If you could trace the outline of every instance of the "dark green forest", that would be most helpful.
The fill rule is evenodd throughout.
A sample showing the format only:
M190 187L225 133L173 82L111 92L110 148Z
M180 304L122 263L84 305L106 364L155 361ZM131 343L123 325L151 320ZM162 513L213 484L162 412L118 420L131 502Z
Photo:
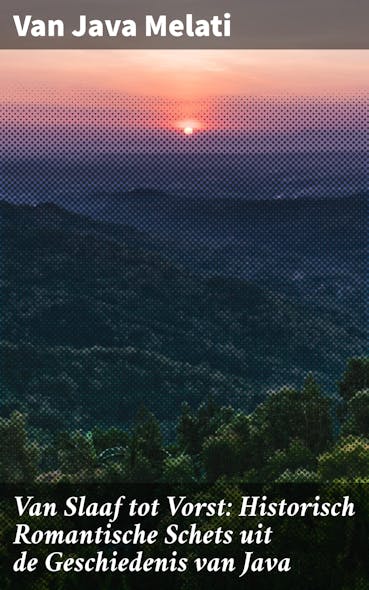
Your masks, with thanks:
M367 354L367 336L363 286L363 247L360 230L354 233L351 242L343 231L348 215L361 219L361 210L340 207L327 201L306 207L307 222L304 226L305 210L290 210L291 204L278 204L278 210L292 232L294 216L300 219L293 254L289 246L266 254L261 232L260 242L238 254L252 258L252 267L266 278L265 261L276 271L287 269L291 274L310 247L312 236L322 269L303 284L304 294L294 292L295 282L280 277L278 289L275 284L196 272L189 262L204 255L202 245L190 256L182 243L162 249L160 240L121 224L108 223L67 211L55 205L19 206L1 203L0 235L2 247L0 262L2 303L0 330L1 415L7 418L14 409L27 414L29 427L47 439L56 430L91 430L97 425L128 426L135 418L139 407L144 404L173 436L182 401L187 401L194 412L210 395L217 406L229 405L248 414L254 411L269 390L286 385L299 390L310 370L329 396L335 395L337 380L348 358ZM251 204L245 213L270 236L277 231L274 225L275 211L262 204ZM323 225L343 261L336 269L329 257L331 250L317 231ZM218 255L216 250L208 254L216 263ZM335 211L340 214L338 221L331 213Z
M211 501L222 496L236 501L243 493L265 493L276 498L312 499L318 495L332 502L349 493L358 511L356 519L283 519L278 523L273 548L273 555L291 555L294 566L288 577L270 573L247 577L247 584L256 590L283 590L287 584L306 590L366 590L369 573L367 564L368 498L369 446L369 358L352 358L348 363L339 382L336 397L328 397L310 373L300 390L285 386L271 393L249 413L217 404L210 396L195 409L185 403L177 420L174 438L166 443L165 430L152 412L142 406L129 428L100 426L88 430L59 430L47 439L29 426L26 415L16 410L0 421L0 480L11 485L9 494L24 493L25 485L28 493L59 499L59 494L100 494L104 503L109 494L152 494L156 497L166 493L185 494L198 501ZM9 544L17 520L12 501L5 495L0 503L0 571L5 590L74 589L81 587L109 590L132 590L159 585L161 589L205 590L211 585L216 590L244 587L245 581L230 574L197 574L191 570L184 574L50 573L41 569L33 575L11 576L11 564L20 554ZM243 563L244 549L235 543L228 546L166 546L160 542L152 547L144 545L145 556L169 560L174 549L189 559L199 556L218 557L231 556L239 563ZM86 559L96 554L96 547L61 547L63 558L81 556ZM256 526L252 519L244 523L234 517L226 523L236 533L243 528ZM59 516L51 526L60 528L84 526L77 518L69 522ZM201 531L214 528L213 520L202 517L196 521ZM41 545L32 549L42 562L51 548ZM151 525L163 531L170 521L165 514ZM50 520L37 518L37 527L50 529ZM258 557L270 554L270 547L256 547ZM188 527L188 522L180 519L179 526ZM120 553L126 555L124 546Z
M312 375L308 376L300 390L284 387L271 393L250 413L234 409L231 405L220 405L210 396L195 409L184 403L175 427L175 437L167 443L161 423L154 414L142 406L128 428L96 426L90 430L59 430L46 439L28 426L26 415L19 411L14 411L0 422L0 478L2 482L17 483L24 481L51 482L93 482L178 483L213 482L223 477L249 482L310 482L358 479L367 480L369 471L369 358L350 359L338 386L337 397L328 398Z
M293 284L280 276L284 291L264 282L197 272L188 263L188 250L178 241L173 257L164 241L122 224L93 219L52 205L17 206L1 202L0 209L2 315L0 329L0 387L1 445L0 481L67 478L136 481L213 481L222 476L241 477L248 481L272 481L286 478L311 479L346 476L357 459L358 476L365 476L369 378L368 374L366 321L362 275L363 242L360 230L350 241L343 231L349 213L359 228L362 210L324 201L277 204L284 223L299 222L295 255L281 243L270 254L275 270L296 269L296 257L302 261L306 252L321 253L321 266L328 277L311 275L311 284L304 282L306 292L293 295ZM242 212L276 241L274 204L243 203ZM252 256L255 273L266 251L262 240L244 253ZM338 247L343 266L334 270L327 241ZM333 462L341 455L347 457L335 467ZM191 258L202 256L200 246ZM315 230L312 251L310 228ZM344 376L336 385L350 357ZM223 208L212 213L218 219Z
M356 238L350 248L341 227L348 221L327 215L330 233L341 246L340 256L348 258L336 275L329 258L322 260L321 274L307 277L299 288L282 276L265 282L201 272L184 263L189 255L179 244L171 257L171 247L129 227L94 220L50 205L17 207L2 203L0 208L2 310L0 332L0 483L22 488L56 490L61 483L74 490L90 484L106 491L116 483L121 490L135 485L158 489L168 486L198 494L205 487L200 498L241 493L242 486L303 484L324 486L328 496L334 485L352 486L352 494L361 495L355 484L369 481L369 364L362 273L362 242ZM318 523L283 524L289 547L275 545L278 553L297 546L301 557L288 585L306 590L367 590L369 575L367 565L367 515L358 524ZM12 550L8 545L16 518L5 495L0 506L0 573L5 590L22 587L33 590L94 588L128 590L156 586L158 579L92 575L82 581L80 575L42 575L20 582L9 575ZM216 576L209 578L160 576L161 590L235 589L235 581ZM278 254L279 266L294 268L312 238L301 231L296 241L299 251L292 256L290 246ZM252 587L285 589L287 582L261 577ZM317 554L325 554L316 578ZM205 254L217 264L217 253L212 250ZM325 250L315 234L316 247ZM229 264L220 257L220 267ZM325 281L325 266L331 273ZM318 214L310 223L317 226ZM256 246L253 261L260 255ZM211 525L202 519L202 528Z

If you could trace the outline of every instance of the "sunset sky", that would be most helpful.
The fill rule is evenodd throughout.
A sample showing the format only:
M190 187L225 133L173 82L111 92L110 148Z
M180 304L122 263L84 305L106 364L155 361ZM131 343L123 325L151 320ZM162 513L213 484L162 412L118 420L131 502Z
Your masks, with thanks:
M369 51L215 50L201 51L171 50L103 51L91 50L45 51L0 51L0 73L2 82L0 92L0 124L13 125L55 127L59 125L130 130L194 130L194 136L199 131L244 130L251 131L317 128L368 128L367 97L369 86Z
M2 51L0 55L2 86L35 88L40 86L54 88L64 92L70 89L99 89L134 94L154 95L175 98L189 98L219 95L296 93L301 94L316 94L334 92L354 92L368 89L369 73L369 51L300 51L285 50L173 51L154 50L126 51L46 51Z

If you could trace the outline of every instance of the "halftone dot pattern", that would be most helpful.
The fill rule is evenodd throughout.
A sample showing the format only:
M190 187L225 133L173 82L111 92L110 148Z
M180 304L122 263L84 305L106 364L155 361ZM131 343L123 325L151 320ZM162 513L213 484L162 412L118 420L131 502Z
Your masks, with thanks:
M367 450L360 413L365 411L366 394L353 404L350 396L343 403L335 386L350 357L359 359L358 382L351 394L367 389L366 285L368 164L368 96L364 93L314 97L287 96L228 97L191 101L80 91L63 96L50 89L18 89L16 101L2 91L0 107L3 308L1 325L3 389L2 428L9 441L2 451L1 478L12 481L31 478L47 481L65 477L109 478L110 468L118 477L144 480L199 479L248 474L249 478L299 479L330 478L336 454L351 448L359 458ZM264 432L271 450L265 451L260 433L260 465L243 463L244 432L258 440L255 431ZM306 379L311 371L328 396L320 396ZM23 443L12 447L11 440L21 430ZM341 430L354 439L337 440ZM26 439L24 414L28 417L29 433ZM273 421L287 432L275 432ZM351 428L348 410L356 421Z

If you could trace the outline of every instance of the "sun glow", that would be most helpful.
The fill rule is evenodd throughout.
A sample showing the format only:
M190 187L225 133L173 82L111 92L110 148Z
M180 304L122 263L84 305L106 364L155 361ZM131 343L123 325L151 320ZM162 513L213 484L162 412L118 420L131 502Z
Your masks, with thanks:
M199 131L202 127L201 123L197 120L193 119L183 119L185 120L177 121L176 125L177 129L183 133L184 135L189 136L193 135L195 132Z

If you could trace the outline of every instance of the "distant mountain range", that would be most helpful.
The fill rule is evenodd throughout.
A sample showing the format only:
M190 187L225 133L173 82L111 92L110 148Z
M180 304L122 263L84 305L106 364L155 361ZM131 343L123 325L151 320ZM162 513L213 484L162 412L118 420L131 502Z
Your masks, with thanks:
M210 393L224 404L235 403L246 408L254 405L266 389L288 383L300 383L310 369L324 384L337 378L349 356L367 353L367 335L363 299L365 242L363 230L363 201L288 202L254 203L207 201L171 202L166 195L137 193L100 197L89 207L95 219L48 204L31 207L0 203L2 311L1 322L3 394L3 414L19 403L29 410L37 427L48 428L58 421L65 425L88 424L90 420L118 421L133 415L142 401L166 419L175 418L184 399L196 405ZM134 207L151 223L134 224L131 217ZM183 231L175 230L176 220Z

